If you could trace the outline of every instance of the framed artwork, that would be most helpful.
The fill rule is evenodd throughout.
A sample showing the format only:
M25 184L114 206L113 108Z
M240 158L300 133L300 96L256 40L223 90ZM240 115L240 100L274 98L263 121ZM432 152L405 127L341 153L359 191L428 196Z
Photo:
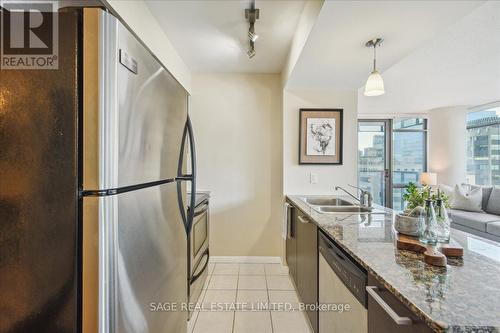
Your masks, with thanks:
M299 158L299 164L335 164L342 165L343 135L343 109L300 109Z

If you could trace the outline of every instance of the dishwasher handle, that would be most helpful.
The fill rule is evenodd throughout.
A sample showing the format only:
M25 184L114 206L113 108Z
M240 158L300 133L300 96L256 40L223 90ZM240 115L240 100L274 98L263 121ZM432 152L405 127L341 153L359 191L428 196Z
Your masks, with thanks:
M397 325L412 325L412 321L411 318L407 317L402 317L397 314L390 306L390 305L386 303L378 293L377 294L378 287L374 286L366 286L366 289L368 293L374 300L393 320Z

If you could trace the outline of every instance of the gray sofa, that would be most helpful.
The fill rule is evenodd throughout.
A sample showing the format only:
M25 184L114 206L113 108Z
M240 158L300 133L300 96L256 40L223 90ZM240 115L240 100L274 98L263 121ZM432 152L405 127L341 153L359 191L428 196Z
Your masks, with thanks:
M497 215L497 210L492 211L492 207L496 205L500 205L500 198L497 203L497 197L491 197L493 187L482 186L483 195L482 202L482 208L484 212L472 212L454 209L450 210L452 222L451 226L456 229L462 230L473 234L499 242L500 242L500 215ZM493 202L490 202L490 196Z

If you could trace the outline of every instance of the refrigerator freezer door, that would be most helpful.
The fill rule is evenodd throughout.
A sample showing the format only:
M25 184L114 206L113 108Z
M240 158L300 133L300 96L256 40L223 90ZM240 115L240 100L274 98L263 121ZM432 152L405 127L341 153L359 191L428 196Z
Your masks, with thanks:
M99 141L98 145L99 157L99 189L117 188L176 178L184 127L187 117L187 92L173 77L129 31L118 20L108 13L100 11L99 27L100 51L98 59L99 75L97 79L99 83L98 124ZM95 188L85 188L85 190L98 190Z
M187 301L187 248L186 237L177 201L177 189L176 182L164 185L151 187L112 196L100 197L100 227L101 239L100 250L102 260L101 275L101 316L101 332L132 333L177 333L186 331L187 313L181 308Z
M123 25L119 24L118 33L118 58L122 60L119 64L117 73L119 122L118 183L119 187L176 177L184 126L187 118L187 94L184 89L135 38ZM136 63L136 74L123 65L125 56L129 61Z

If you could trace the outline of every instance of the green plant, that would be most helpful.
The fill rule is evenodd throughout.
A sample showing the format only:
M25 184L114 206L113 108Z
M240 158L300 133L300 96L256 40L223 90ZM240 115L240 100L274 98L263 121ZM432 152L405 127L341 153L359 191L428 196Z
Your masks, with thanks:
M406 186L406 190L403 196L403 198L407 204L405 210L410 211L418 207L424 207L426 198L430 198L433 202L434 201L441 198L446 206L449 207L449 199L444 193L432 191L432 188L429 186L425 186L419 187L416 183L411 182Z
M427 194L427 196L429 192L424 190L425 186L424 188L419 188L415 183L411 182L406 186L406 190L404 194L403 193L403 198L407 204L406 205L406 209L408 210L412 210L415 208L420 206L423 207L425 202L426 197L428 197L424 195Z

